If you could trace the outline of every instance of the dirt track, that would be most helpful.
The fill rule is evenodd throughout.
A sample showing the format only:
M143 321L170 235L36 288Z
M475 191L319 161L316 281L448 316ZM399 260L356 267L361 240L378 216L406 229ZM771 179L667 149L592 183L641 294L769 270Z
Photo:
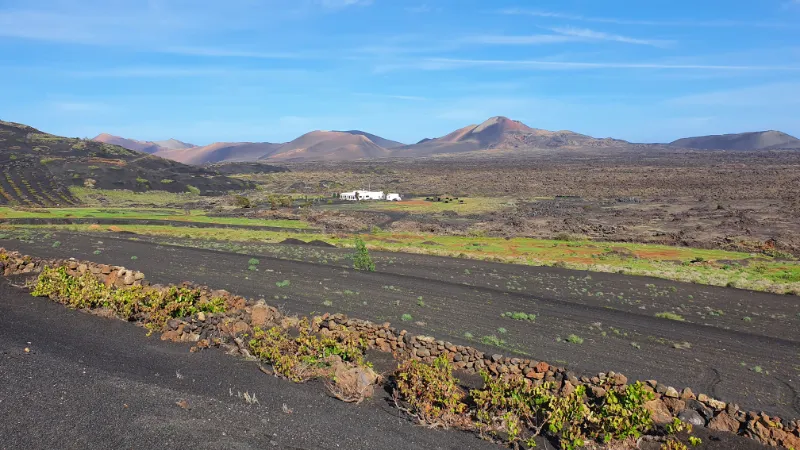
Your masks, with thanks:
M356 272L335 263L301 262L260 256L259 271L248 271L248 255L164 246L99 236L56 235L63 245L53 249L49 242L0 241L2 246L41 256L70 256L126 266L144 271L152 282L175 282L190 280L252 297L262 297L290 312L304 313L334 311L377 321L390 321L399 326L403 313L414 317L401 325L411 331L433 335L477 347L492 353L518 353L566 366L578 372L618 371L637 379L656 379L678 387L687 386L749 409L760 409L789 418L800 417L800 332L800 298L626 276L518 266L415 255L377 255L379 273ZM509 310L539 314L535 322L514 321L500 316ZM679 309L688 321L684 322L655 318L654 313ZM501 348L485 345L478 339L492 334L506 342ZM582 344L567 343L563 340L572 333L585 339ZM290 286L280 288L274 283L290 279ZM471 332L473 339L463 337Z

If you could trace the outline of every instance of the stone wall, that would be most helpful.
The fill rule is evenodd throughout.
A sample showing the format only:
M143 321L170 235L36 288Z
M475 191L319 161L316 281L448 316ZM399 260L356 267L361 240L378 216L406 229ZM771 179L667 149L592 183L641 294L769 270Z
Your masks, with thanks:
M392 327L390 323L377 324L363 320L349 318L341 314L327 314L311 318L313 331L323 334L333 334L347 330L358 332L371 348L393 353L397 359L413 359L429 362L443 354L452 360L455 369L476 373L484 370L495 375L515 374L525 377L535 384L551 381L559 391L569 392L579 385L585 385L591 396L603 396L608 385L624 387L629 381L625 376L614 372L602 373L592 376L577 374L546 362L486 353L471 347L459 345L427 336L415 335ZM690 388L678 389L653 380L647 380L644 388L654 393L655 398L645 405L651 412L656 423L667 423L676 417L695 426L706 426L714 430L734 433L754 439L768 445L800 449L800 420L785 420L760 412L741 410L737 405L720 401L703 394L694 394ZM253 327L268 328L275 326L290 327L298 323L298 318L282 314L277 308L267 305L263 300L255 301L221 290L214 290L206 286L183 283L182 286L200 290L202 298L223 298L227 307L226 312L218 314L200 313L191 317L170 320L161 336L163 340L194 343L192 351L213 346L222 346L233 352L247 354L241 335L252 333ZM34 258L0 248L0 270L6 275L33 275L40 272L44 266L54 267L65 266L71 275L77 276L90 272L108 286L148 285L143 273L113 266L84 261Z

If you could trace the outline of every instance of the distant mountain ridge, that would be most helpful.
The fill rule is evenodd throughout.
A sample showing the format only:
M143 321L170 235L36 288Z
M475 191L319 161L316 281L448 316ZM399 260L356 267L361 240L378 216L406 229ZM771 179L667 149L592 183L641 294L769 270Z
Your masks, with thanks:
M271 153L262 156L259 160L275 161L325 160L329 161L367 159L377 158L390 156L390 150L380 146L364 135L347 132L327 131L316 130L303 135L292 141L280 146Z
M183 142L175 139L171 139L160 141L142 141L120 137L106 133L102 133L91 140L98 142L121 146L129 150L133 150L153 154L163 150L174 150L187 149L196 147L195 145Z
M628 142L614 139L599 139L569 131L551 131L532 128L520 122L501 116L497 116L489 119L478 125L470 125L439 138L429 139L424 139L416 144L395 149L396 156L428 156L440 154L485 151L490 151L496 149L516 149L527 148L548 149L574 147L587 147L620 146L631 145Z
M339 131L312 131L286 143L252 142L219 142L199 147L173 139L155 142L127 139L106 134L100 135L93 140L114 144L137 151L143 151L186 164L199 165L233 162L256 162L344 161L383 158L445 156L466 153L476 156L533 150L544 151L553 150L584 151L597 149L640 150L668 150L672 148L722 150L800 149L800 140L783 132L769 131L684 138L668 144L638 144L611 138L597 138L567 130L555 131L533 128L519 121L497 115L479 124L469 125L437 138L425 138L414 144L407 145L359 130Z
M800 149L800 139L779 131L769 130L770 131L751 132L732 134L700 136L679 139L668 144L673 147L715 150L759 150L782 149Z

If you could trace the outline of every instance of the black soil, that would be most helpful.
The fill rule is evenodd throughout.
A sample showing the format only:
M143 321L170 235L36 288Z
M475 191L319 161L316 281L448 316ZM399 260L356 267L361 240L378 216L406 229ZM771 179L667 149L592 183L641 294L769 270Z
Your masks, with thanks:
M113 238L109 235L92 236L57 234L47 239L0 241L0 245L40 256L71 256L143 270L151 282L177 282L189 280L256 298L261 297L290 313L339 312L379 322L388 321L399 327L479 348L490 353L516 354L565 366L577 372L590 374L611 370L624 373L631 379L655 379L678 388L685 386L749 409L762 410L788 418L800 417L800 332L800 298L674 282L659 279L512 265L418 255L373 253L379 272L369 273L355 271L341 250L277 244L283 258L256 253L251 255L186 248ZM503 312L537 313L536 321L520 321L502 317ZM659 312L678 312L686 319L682 322L654 317ZM261 260L257 271L248 271L248 260L254 256ZM571 333L584 339L582 345L565 341ZM290 280L289 286L279 287L275 283ZM412 315L412 320L401 322L403 314ZM53 248L51 239L62 242Z
M380 391L376 397L356 407L329 397L320 383L296 384L261 373L255 364L214 350L190 353L187 345L162 342L156 337L147 338L144 329L116 320L103 318L68 309L46 299L34 298L9 285L9 280L0 280L0 422L0 449L111 448L163 449L167 448L226 449L492 449L498 447L464 432L432 430L418 427L397 416L397 411L389 407L389 397ZM257 397L258 403L250 405L236 394L246 392ZM184 408L175 403L185 401Z
M29 126L0 121L0 163L3 181L0 185L0 204L19 204L25 206L63 206L76 203L76 199L69 194L67 187L89 185L101 189L126 189L139 192L151 190L159 190L178 193L196 189L203 195L216 195L252 187L251 183L222 175L213 170L191 166L113 145L92 141L56 136L41 132Z

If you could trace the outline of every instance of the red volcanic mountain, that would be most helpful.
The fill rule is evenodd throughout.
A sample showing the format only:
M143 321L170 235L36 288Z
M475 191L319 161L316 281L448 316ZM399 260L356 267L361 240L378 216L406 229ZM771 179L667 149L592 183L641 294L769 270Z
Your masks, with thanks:
M245 162L256 161L261 157L272 152L282 144L264 143L236 142L231 143L219 142L205 146L185 149L169 150L159 150L155 155L187 164L199 165L211 163L228 162Z
M393 150L393 156L427 156L439 154L470 152L497 149L534 148L544 149L548 148L577 147L585 146L596 147L614 145L627 145L627 142L613 139L598 139L568 131L553 131L531 128L521 122L498 116L489 119L479 125L470 125L439 138L433 139L424 139L417 144L401 147Z
M389 156L390 151L378 145L367 137L361 134L352 134L348 132L326 131L314 131L303 135L296 139L280 146L271 153L263 156L260 160L273 161L293 161L316 160L339 161L376 158Z
M162 148L154 142L146 141L141 141L123 138L118 136L111 135L106 133L102 133L91 140L98 142L116 145L131 150L153 154Z

